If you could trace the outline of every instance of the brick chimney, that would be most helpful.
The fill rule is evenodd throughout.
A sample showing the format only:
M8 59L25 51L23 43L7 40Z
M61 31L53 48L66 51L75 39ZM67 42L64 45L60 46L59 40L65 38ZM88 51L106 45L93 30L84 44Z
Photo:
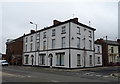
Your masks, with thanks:
M30 30L31 35L33 33L35 33L35 30Z
M74 21L72 22L78 22L78 18L74 18L70 20Z
M61 23L61 22L57 20L53 20L53 25L57 25Z
M120 43L120 39L116 39L118 40L116 41Z

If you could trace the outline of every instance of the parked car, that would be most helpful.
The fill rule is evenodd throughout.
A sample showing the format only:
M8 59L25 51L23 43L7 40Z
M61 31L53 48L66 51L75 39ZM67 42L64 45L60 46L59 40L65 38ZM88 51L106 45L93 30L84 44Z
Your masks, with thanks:
M8 66L8 62L5 60L0 60L0 65L4 66Z

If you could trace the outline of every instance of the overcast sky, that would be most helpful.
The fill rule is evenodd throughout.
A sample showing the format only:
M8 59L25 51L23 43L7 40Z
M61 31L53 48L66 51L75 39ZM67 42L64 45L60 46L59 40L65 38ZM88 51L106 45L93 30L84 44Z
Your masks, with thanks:
M58 2L53 0L52 2L46 0L41 2L34 2L31 0L31 2L1 2L0 4L0 8L2 9L0 12L0 21L1 27L0 36L2 36L0 39L0 45L2 45L2 47L0 50L0 52L4 53L6 52L5 43L7 39L13 39L17 38L21 36L25 33L29 33L31 29L35 29L35 26L30 24L29 22L32 21L38 24L38 29L41 29L47 26L53 25L52 24L53 20L56 19L62 21L64 21L72 18L77 17L79 18L79 22L89 25L89 21L91 21L91 27L92 27L96 28L95 35L95 39L100 38L101 38L107 35L108 37L108 39L116 40L116 37L118 37L118 0L114 1L116 0L105 1L101 0L95 1L96 0L91 1L91 0L89 2L86 0L81 1L75 0L70 1L66 0L65 0Z

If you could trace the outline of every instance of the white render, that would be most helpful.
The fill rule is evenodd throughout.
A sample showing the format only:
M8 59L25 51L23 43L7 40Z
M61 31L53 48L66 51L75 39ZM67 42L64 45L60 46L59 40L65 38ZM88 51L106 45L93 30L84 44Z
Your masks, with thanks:
M79 25L71 21L69 21L65 23L57 26L53 26L52 28L46 28L36 32L38 33L29 34L24 36L23 55L23 65L28 65L41 66L50 66L54 67L71 68L76 68L89 67L93 67L95 66L95 62L94 45L94 30L91 28L87 28L89 27ZM64 37L65 37L65 48L62 48L61 45L61 38ZM45 61L43 65L39 64L42 63L39 61L43 58L40 58L40 55L45 55ZM65 34L61 34L61 29L64 25L66 29L66 33ZM80 64L78 67L77 64L77 54L80 54ZM77 40L78 36L80 39L80 48L77 48ZM53 50L52 47L52 39L55 39L55 47ZM46 48L44 51L43 48L43 41L46 41ZM61 57L61 55L58 53L62 53L62 56L64 58L59 58L61 59L57 60L57 55ZM76 33L78 32L77 27L80 27L80 35ZM52 30L55 29L55 36L52 36ZM56 65L58 61L59 64L59 60L61 61L60 63L63 64L64 65ZM28 55L28 63L26 64L26 55ZM46 32L46 38L43 38L43 33ZM92 37L93 38L89 37L89 31L91 31L91 35ZM89 40L91 40L91 48L90 50ZM31 36L33 36L33 40L31 43L31 40L30 42ZM37 50L37 42L39 42L39 47ZM30 46L32 42L32 52L30 49ZM90 62L90 56L91 58L91 64L89 64ZM52 66L50 60L52 58ZM27 46L27 52L26 49L26 44ZM28 39L26 43L26 38ZM33 62L32 64L32 60L33 58ZM37 37L37 41L36 39ZM60 60L62 59L62 61ZM51 55L52 53L52 56Z
M95 44L95 66L102 66L102 45L99 44ZM98 50L98 47L99 47L99 50ZM98 60L100 60L98 61ZM99 58L99 59L98 59Z

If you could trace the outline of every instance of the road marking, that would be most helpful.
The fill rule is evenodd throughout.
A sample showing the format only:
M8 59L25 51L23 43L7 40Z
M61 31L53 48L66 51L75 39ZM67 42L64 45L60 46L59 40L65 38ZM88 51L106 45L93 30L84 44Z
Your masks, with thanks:
M58 82L60 81L52 80L50 81L53 82Z
M96 75L97 77L101 77L101 75Z
M12 74L3 72L3 75L15 77L24 78L25 76Z
M110 77L108 76L102 76L105 77Z

